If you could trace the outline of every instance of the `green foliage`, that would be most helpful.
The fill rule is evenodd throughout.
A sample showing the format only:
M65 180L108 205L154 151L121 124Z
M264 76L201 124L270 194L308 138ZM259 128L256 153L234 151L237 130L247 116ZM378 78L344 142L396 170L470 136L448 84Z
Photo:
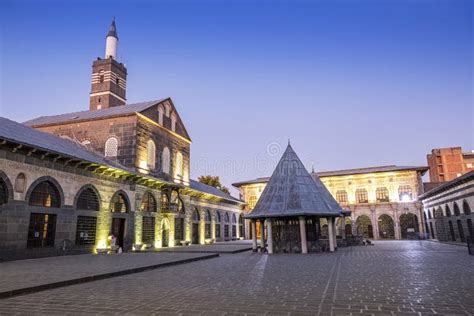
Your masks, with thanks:
M230 193L229 189L221 184L219 176L216 176L207 175L203 176L199 176L198 181L202 183L216 188L220 190L225 193L230 194Z

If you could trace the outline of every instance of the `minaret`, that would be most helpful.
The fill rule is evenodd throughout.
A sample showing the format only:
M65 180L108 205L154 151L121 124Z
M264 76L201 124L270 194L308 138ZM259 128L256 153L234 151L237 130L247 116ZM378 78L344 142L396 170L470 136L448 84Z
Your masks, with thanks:
M98 58L92 65L92 81L90 97L90 110L101 109L116 106L126 105L126 82L127 70L125 66L117 61L118 36L114 17L109 30L106 39L105 59Z

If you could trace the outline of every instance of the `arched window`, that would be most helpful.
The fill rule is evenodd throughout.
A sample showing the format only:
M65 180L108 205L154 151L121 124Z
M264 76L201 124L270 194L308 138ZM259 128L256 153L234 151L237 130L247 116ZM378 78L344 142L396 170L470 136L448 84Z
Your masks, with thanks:
M5 182L1 177L0 179L0 205L5 204L8 202L8 191L7 186Z
M244 237L244 233L243 218L242 214L240 214L238 219L239 227L239 235L240 237Z
M29 205L34 206L50 207L55 208L59 208L61 203L61 199L59 191L55 185L51 181L46 180L37 184L35 188L32 190L29 201Z
M454 215L456 216L460 216L461 214L460 215L460 210L456 202L454 204Z
M220 212L217 211L216 214L216 222L220 222L219 223L221 222L221 217Z
M206 210L205 219L206 222L211 222L212 218L211 220L211 214L209 210Z
M450 209L448 205L446 205L446 215L447 217L451 217L451 213Z
M176 130L176 123L177 119L175 114L173 113L171 116L171 128L174 133Z
M21 193L25 192L26 186L26 177L24 173L19 173L15 180L15 191L19 193Z
M164 193L161 193L160 203L161 205L161 210L168 210L169 206L169 198L167 194L163 192Z
M154 142L152 141L154 140L148 140L147 145L147 167L150 169L155 169L156 151L156 147Z
M212 237L211 228L211 215L209 210L206 210L205 217L205 238L210 238Z
M169 104L165 104L165 111L166 117L169 117L170 115L171 108Z
M145 194L143 195L140 207L140 210L143 212L156 212L157 208L156 201L153 195L149 192L145 192Z
M162 172L169 174L170 172L170 152L167 146L163 149L162 156Z
M99 211L100 209L100 204L99 199L95 191L91 188L86 188L80 192L78 197L77 199L77 203L76 208L79 210L86 210Z
M380 187L376 189L376 201L379 202L389 202L389 193L387 188L385 187Z
M249 196L248 202L248 206L251 211L255 206L257 202L257 197L256 195L253 195Z
M183 174L183 157L181 153L182 152L177 152L176 159L176 172L177 178L182 178Z
M403 202L407 202L412 201L413 197L412 189L411 186L407 185L403 185L398 188L399 200Z
M158 109L158 120L160 125L163 125L163 120L164 110L162 106L160 105Z
M237 222L235 214L232 214L232 223L235 224Z
M114 137L111 137L106 141L105 146L105 157L117 157L118 153L118 139Z
M195 209L193 213L192 220L198 222L196 221L200 221L200 217L199 213L197 209Z
M179 213L183 213L183 214L185 213L184 204L181 199L178 199L178 211Z
M112 197L111 204L111 212L116 213L125 213L129 212L129 207L128 202L126 198L123 193L117 193Z
M368 194L366 189L357 189L355 193L356 197L356 202L359 203L368 203Z
M463 202L463 211L465 215L469 215L471 214L471 210L469 206L469 205L465 199Z
M215 231L215 236L216 238L220 238L221 236L221 216L219 211L216 211Z
M224 219L225 223L229 223L229 217L228 213L225 213Z
M336 191L336 200L340 203L348 203L348 195L346 191L344 190L340 190Z
M237 229L236 224L237 220L236 219L235 213L233 213L232 216L232 237L235 238L236 236Z

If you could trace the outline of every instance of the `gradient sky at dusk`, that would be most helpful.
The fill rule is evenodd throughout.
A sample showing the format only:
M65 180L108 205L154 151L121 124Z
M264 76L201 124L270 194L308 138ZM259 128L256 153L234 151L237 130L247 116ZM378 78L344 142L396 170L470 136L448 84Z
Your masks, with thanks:
M228 187L232 182L269 175L289 140L308 169L313 164L317 171L392 164L403 165L426 165L426 154L434 147L462 146L466 152L474 149L473 70L473 1L407 1L249 1L0 1L1 45L0 115L21 122L35 117L88 109L92 60L104 54L106 33L112 17L116 16L119 39L119 60L128 67L127 98L130 103L171 96L193 140L191 151L193 179L202 174L218 174Z

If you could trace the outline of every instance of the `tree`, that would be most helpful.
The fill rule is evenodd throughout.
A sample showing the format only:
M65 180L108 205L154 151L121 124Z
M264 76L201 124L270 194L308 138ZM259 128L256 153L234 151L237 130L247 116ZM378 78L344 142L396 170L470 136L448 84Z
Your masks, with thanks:
M207 175L203 176L200 176L198 179L199 182L216 188L227 194L231 194L230 193L229 189L221 184L219 176L216 176Z

